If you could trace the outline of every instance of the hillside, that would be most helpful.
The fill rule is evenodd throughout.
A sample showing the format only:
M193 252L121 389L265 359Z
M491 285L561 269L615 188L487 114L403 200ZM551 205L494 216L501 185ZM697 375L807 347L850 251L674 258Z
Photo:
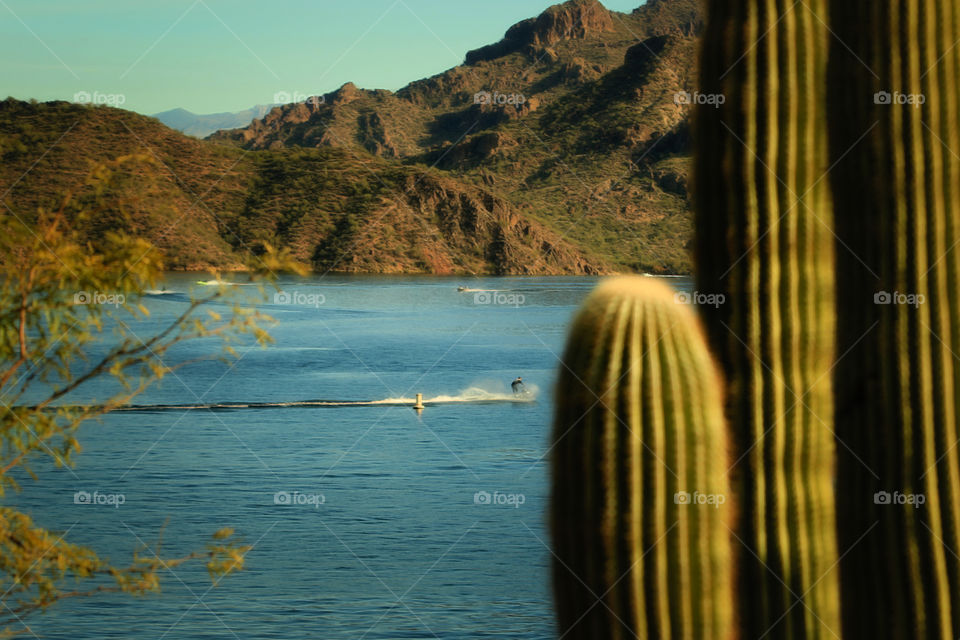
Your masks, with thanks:
M242 255L261 252L264 242L291 248L296 256L321 271L388 273L597 273L609 270L536 221L525 219L498 197L477 186L461 183L436 170L398 165L371 155L330 148L253 153L189 138L149 118L118 109L74 105L64 102L33 104L8 99L0 103L0 186L13 213L29 220L39 208L56 209L65 191L85 192L84 182L92 169L105 159L140 153L156 162L132 164L110 196L124 205L125 215L95 225L91 233L117 227L146 238L164 250L173 269L240 268Z
M317 269L356 272L513 273L547 274L628 271L684 272L690 268L687 252L690 223L686 197L689 106L674 104L675 93L691 87L696 37L702 24L696 0L652 0L630 14L612 13L593 0L571 0L510 28L502 41L465 54L465 64L394 91L360 89L350 84L321 97L275 108L245 128L218 132L203 142L183 135L150 118L117 109L56 103L30 104L9 99L0 104L0 186L13 210L29 215L39 205L51 206L55 194L80 182L90 167L105 159L140 151L158 159L161 170L132 217L129 228L163 247L173 268L236 267L245 253L258 251L264 242L290 247Z

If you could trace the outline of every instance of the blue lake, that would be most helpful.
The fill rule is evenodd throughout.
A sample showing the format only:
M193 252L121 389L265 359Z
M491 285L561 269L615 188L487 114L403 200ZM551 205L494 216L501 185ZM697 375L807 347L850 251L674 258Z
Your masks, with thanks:
M80 430L81 452L72 471L38 463L38 483L24 477L22 492L6 496L36 520L124 566L141 543L153 543L163 530L163 556L178 556L203 547L216 529L231 525L253 546L244 571L228 576L214 587L201 564L183 565L162 574L163 593L142 598L114 595L65 601L28 621L35 634L47 638L535 638L555 637L551 602L549 536L546 526L548 444L554 382L570 317L597 281L590 278L535 278L331 277L283 281L284 296L261 307L277 321L270 331L277 342L265 349L242 346L234 363L202 362L181 369L136 399L137 404L203 404L224 402L349 401L410 398L419 391L428 403L421 415L404 405L117 412ZM172 293L147 298L151 318L130 325L142 338L151 335L184 308L197 275L170 275L165 285ZM73 503L77 491L124 496L122 505ZM522 375L536 400L512 403L509 382ZM170 360L204 355L213 342L185 344ZM107 387L93 388L83 399L104 399ZM669 279L670 284L689 291L689 279ZM437 398L470 402L428 404Z

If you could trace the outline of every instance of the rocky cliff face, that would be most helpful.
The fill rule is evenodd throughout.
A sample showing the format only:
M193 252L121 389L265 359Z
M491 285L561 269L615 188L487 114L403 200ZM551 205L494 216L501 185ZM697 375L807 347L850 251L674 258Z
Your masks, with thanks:
M553 232L515 211L504 201L485 193L433 178L407 183L403 202L385 202L376 214L356 232L353 247L329 266L340 271L418 272L442 274L464 273L529 274L553 275L566 274L599 274L611 272L609 266L588 257ZM380 242L384 224L389 224L393 233L403 239L385 253Z
M458 183L433 176L408 177L404 190L407 205L417 218L429 220L429 232L412 236L419 250L432 265L427 271L443 273L446 266L464 266L474 273L485 263L492 265L494 273L503 274L538 274L555 275L567 273L595 275L610 272L608 266L586 256L554 232L518 212L507 202L482 189L465 189ZM457 265L457 256L473 256L473 260Z
M554 5L535 18L524 20L510 27L500 42L468 52L465 61L468 66L482 61L493 60L508 54L528 48L547 47L565 39L581 39L605 33L613 30L613 19L609 11L597 0L572 0L563 4Z

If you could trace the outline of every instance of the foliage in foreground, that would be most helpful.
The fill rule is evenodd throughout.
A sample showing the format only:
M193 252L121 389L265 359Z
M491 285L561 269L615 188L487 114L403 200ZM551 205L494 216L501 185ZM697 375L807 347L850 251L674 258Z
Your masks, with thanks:
M11 209L0 216L4 232L0 237L0 495L19 488L17 477L37 479L30 465L37 460L50 459L57 467L71 466L80 447L76 436L79 426L126 403L150 385L191 361L171 361L170 348L188 340L213 339L221 343L224 358L236 355L232 346L242 339L266 345L271 339L262 326L269 318L233 300L225 284L204 297L193 297L182 314L155 334L140 337L132 326L150 314L138 300L146 291L156 287L163 268L160 253L146 241L115 232L90 233L91 226L110 215L123 222L132 203L103 195L117 192L114 184L130 165L151 164L147 157L123 157L92 172L83 189L64 198L56 211L39 211L33 223ZM203 561L215 585L226 574L242 569L249 546L242 543L228 527L215 532L206 548L178 557L162 557L160 544L139 549L127 566L116 566L87 547L71 544L62 533L40 527L28 514L4 505L0 510L0 623L6 625L0 637L26 632L10 626L64 598L111 591L139 595L160 590L160 572L190 561ZM266 285L277 271L301 269L287 257L268 248L251 267L251 277ZM71 405L70 395L85 390L94 379L113 378L121 391L93 405ZM204 307L215 300L228 305L230 313L222 315ZM104 344L112 345L104 354L90 357Z

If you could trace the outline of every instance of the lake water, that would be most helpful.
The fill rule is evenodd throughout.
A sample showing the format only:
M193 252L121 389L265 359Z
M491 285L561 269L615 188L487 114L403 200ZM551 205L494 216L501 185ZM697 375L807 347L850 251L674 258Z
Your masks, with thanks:
M202 548L217 528L234 526L254 548L247 556L247 570L226 577L214 587L201 564L185 565L163 573L163 593L138 599L118 594L66 601L28 621L37 636L73 640L91 638L549 638L554 636L545 509L548 497L546 456L552 410L552 390L569 319L597 280L589 278L534 278L330 277L284 281L286 297L262 306L278 322L270 330L277 342L266 349L242 347L235 363L205 362L186 367L136 399L138 404L204 404L228 402L359 401L409 398L421 391L426 399L473 401L428 405L421 415L406 406L389 405L121 412L85 426L79 434L84 449L72 471L38 464L39 483L25 479L23 492L7 497L44 526L61 531L123 566L140 543L153 543L163 529L163 555L171 557ZM130 326L145 338L183 309L197 275L171 275L165 286L174 293L149 297L150 319ZM74 504L77 491L123 495L123 505ZM536 399L514 403L508 382L522 375ZM213 344L195 342L172 354L170 360L204 354ZM690 289L689 279L668 280L679 288ZM84 399L103 398L104 387ZM458 284L481 291L457 291Z

